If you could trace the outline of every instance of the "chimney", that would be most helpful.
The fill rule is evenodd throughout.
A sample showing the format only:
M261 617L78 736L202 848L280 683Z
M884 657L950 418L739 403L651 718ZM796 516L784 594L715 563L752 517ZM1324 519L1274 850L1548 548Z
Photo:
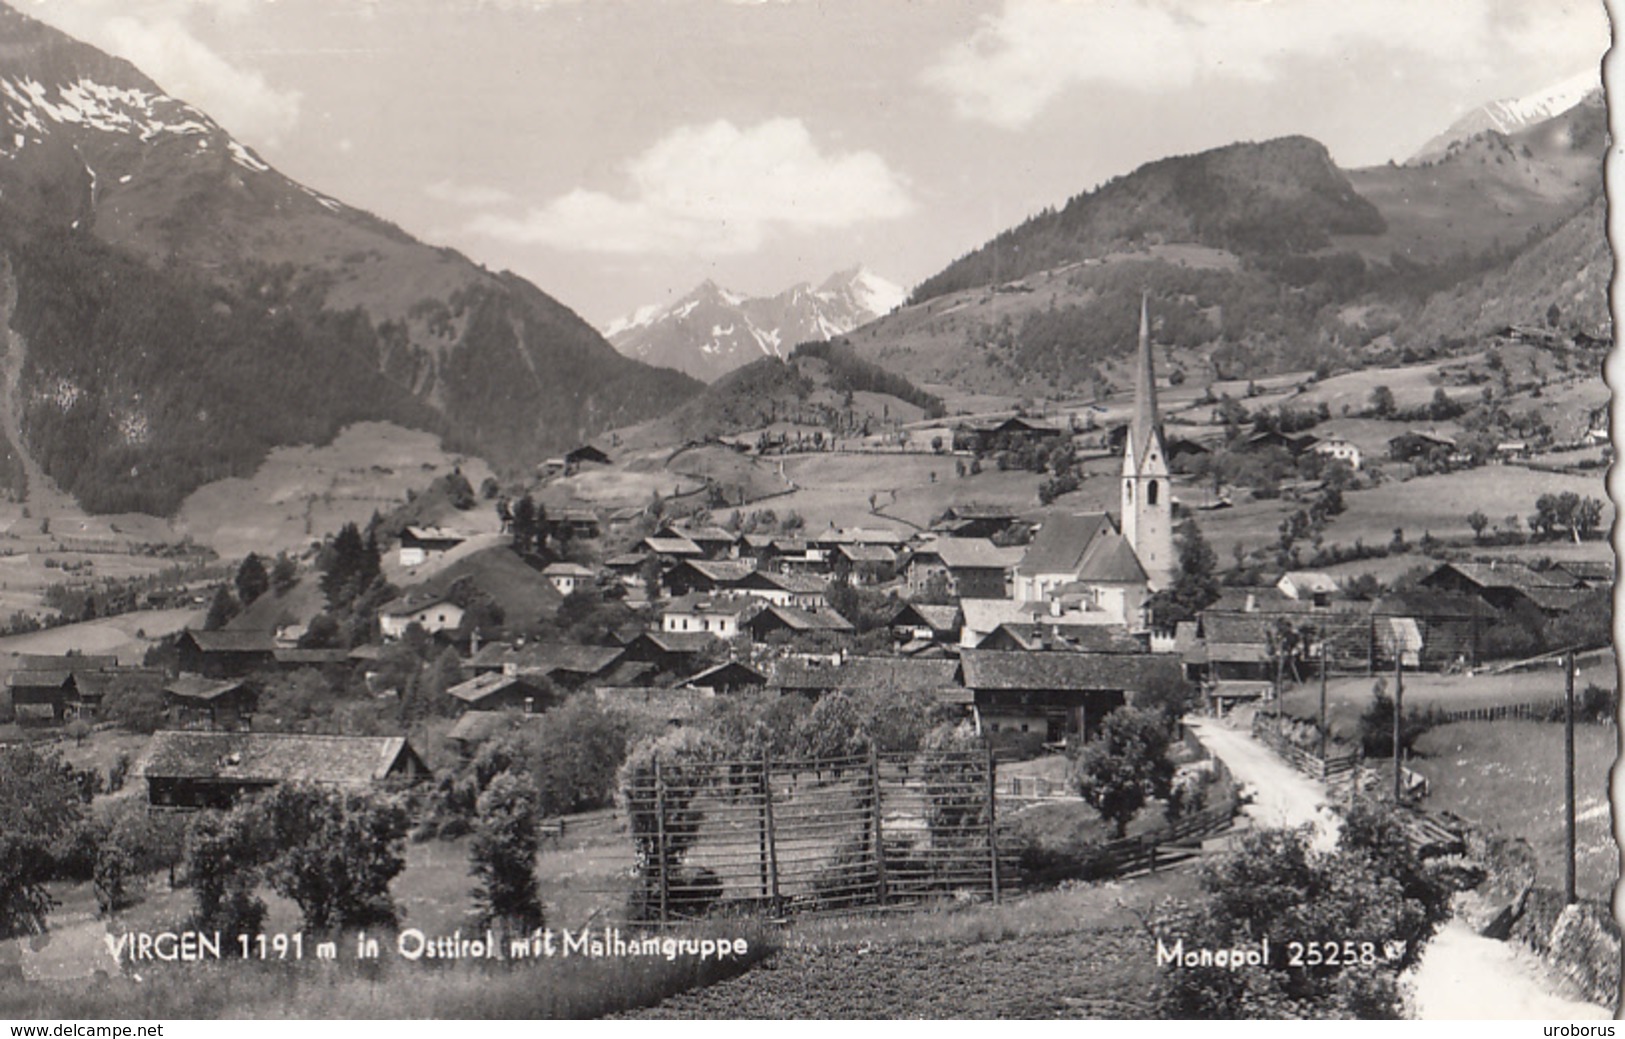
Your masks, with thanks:
M1256 612L1257 608L1257 604L1256 597L1254 593L1249 592L1246 599L1245 608L1245 612Z

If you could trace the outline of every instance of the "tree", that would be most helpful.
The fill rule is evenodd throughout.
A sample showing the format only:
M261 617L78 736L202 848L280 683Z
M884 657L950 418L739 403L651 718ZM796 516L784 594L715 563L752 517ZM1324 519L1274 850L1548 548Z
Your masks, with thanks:
M1394 415L1396 408L1395 399L1391 390L1385 385L1379 385L1372 390L1370 396L1370 411L1379 418L1389 418Z
M301 783L284 783L248 808L250 826L263 830L276 852L265 867L265 877L274 891L299 905L306 930L322 932L335 928L394 925L399 917L387 886L405 867L404 846L409 816L401 804L366 794Z
M1399 1018L1405 1006L1398 976L1415 963L1439 923L1433 891L1421 892L1413 882L1418 866L1392 842L1386 825L1361 820L1335 851L1315 851L1312 828L1254 830L1242 837L1240 849L1202 866L1200 874L1201 898L1190 902L1164 902L1150 924L1157 941L1168 948L1260 950L1259 938L1291 934L1335 934L1340 950L1350 942L1354 957L1316 964L1295 961L1274 941L1269 960L1258 965L1181 967L1157 973L1155 998L1161 1015L1180 1019L1302 1018Z
M246 607L271 588L270 576L258 554L250 552L243 560L236 573L234 581L239 602Z
M1074 783L1085 800L1113 825L1116 837L1124 837L1128 824L1147 801L1154 798L1166 798L1170 792L1174 767L1168 756L1169 733L1165 720L1160 716L1130 707L1122 707L1108 714L1097 738L1085 743L1075 762L1073 772Z
M268 837L244 809L225 812L203 811L192 816L185 837L187 872L194 891L195 907L188 926L197 930L252 934L258 931L267 911L264 902L254 894L261 866L276 852Z
M381 573L381 554L373 533L364 538L354 522L345 524L324 551L319 564L323 574L320 587L330 607L336 611L348 606L372 585Z
M505 771L494 778L478 798L476 823L470 846L471 874L478 881L473 894L479 925L500 927L509 934L526 933L541 927L544 921L535 870L538 841L537 793L524 776Z
M83 801L64 764L54 755L44 757L31 749L20 747L0 747L0 939L41 934L46 930L46 918L56 904L43 885L52 877L54 859L53 845L60 835L78 826L83 816Z
M1176 530L1175 537L1179 563L1179 572L1172 586L1154 594L1148 601L1154 622L1158 627L1169 628L1182 621L1193 620L1203 610L1219 598L1216 555L1201 533L1200 528L1193 519L1186 518Z
M240 611L239 605L227 586L223 584L217 586L204 622L204 631L216 631L226 626Z
M1489 525L1489 518L1480 510L1476 509L1465 518L1473 532L1475 541L1481 541L1484 531Z
M279 596L285 594L298 583L298 564L284 551L279 551L273 564L270 575L271 587Z
M166 717L166 704L161 680L154 676L135 674L124 674L113 678L104 697L103 712L107 718L130 732L151 733L163 725Z
M548 815L561 815L600 807L613 801L617 769L626 757L631 730L625 721L601 708L595 696L583 694L570 697L564 704L547 713L529 767L539 799L536 808Z

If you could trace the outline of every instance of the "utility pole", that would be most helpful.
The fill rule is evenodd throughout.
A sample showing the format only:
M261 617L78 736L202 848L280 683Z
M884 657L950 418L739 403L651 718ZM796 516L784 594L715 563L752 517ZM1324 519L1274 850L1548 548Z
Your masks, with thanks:
M1319 643L1320 666L1320 701L1319 705L1320 723L1320 754L1323 775L1327 756L1328 736L1327 697L1327 643L1323 634Z
M1395 689L1392 737L1394 799L1396 807L1401 803L1403 790L1401 751L1402 716L1403 706L1403 645L1396 641L1395 672Z
M1573 904L1576 900L1576 858L1577 854L1576 829L1575 758L1574 742L1575 688L1575 656L1572 650L1565 657L1565 782L1566 802L1565 806L1566 840L1565 904Z

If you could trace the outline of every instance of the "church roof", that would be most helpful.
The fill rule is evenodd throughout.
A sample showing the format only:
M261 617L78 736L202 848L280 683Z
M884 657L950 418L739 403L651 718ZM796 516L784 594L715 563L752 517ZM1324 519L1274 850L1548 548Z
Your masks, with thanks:
M1019 573L1027 575L1076 573L1091 545L1103 531L1113 531L1109 517L1104 513L1075 514L1063 512L1047 514L1017 568Z
M1115 531L1106 531L1092 540L1081 561L1078 576L1081 581L1124 583L1144 583L1147 579L1147 575L1129 542Z

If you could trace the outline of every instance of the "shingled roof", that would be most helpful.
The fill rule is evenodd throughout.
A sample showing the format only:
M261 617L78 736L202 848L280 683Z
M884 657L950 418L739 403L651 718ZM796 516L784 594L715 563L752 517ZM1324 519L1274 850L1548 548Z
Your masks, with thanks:
M775 668L771 685L786 691L889 689L911 691L934 691L940 688L955 685L956 662L952 660L893 657L850 657L841 663L819 665L796 660L784 660Z
M966 649L961 654L963 685L974 690L1027 690L1142 691L1157 683L1182 681L1182 666L1178 656L1171 654L1103 654L1072 652L1033 653Z
M184 674L179 676L164 687L165 692L182 699L204 702L210 702L243 687L242 681L226 680L216 680L193 674Z
M139 773L149 778L178 778L227 780L250 784L304 781L350 786L365 786L388 777L413 763L419 771L428 771L405 737L366 737L239 732L161 731L153 736L142 759Z
M1144 583L1148 578L1134 551L1125 538L1114 531L1108 530L1094 538L1083 555L1078 568L1078 579L1089 582L1124 583Z

